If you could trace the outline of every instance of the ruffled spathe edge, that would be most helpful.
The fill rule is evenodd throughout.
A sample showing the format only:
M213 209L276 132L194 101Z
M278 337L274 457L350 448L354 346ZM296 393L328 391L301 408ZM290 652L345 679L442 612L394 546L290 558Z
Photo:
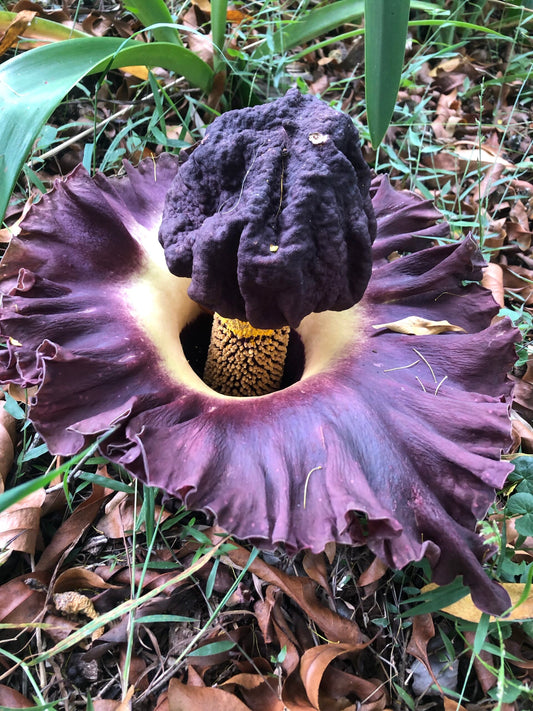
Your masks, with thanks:
M101 446L106 455L144 481L183 499L189 508L213 511L220 525L236 535L268 546L281 542L293 549L321 550L328 541L363 543L396 568L427 555L441 584L462 573L480 608L500 613L509 603L504 591L486 577L480 562L487 551L474 530L511 468L499 455L510 443L509 405L511 386L505 375L513 360L517 333L506 320L490 325L497 308L489 292L474 282L481 278L483 262L472 240L429 248L430 238L446 234L433 207L412 193L394 191L382 177L374 181L374 206L378 223L373 276L362 303L335 316L343 335L329 362L286 389L262 398L226 398L210 391L188 367L179 345L179 330L199 312L186 296L187 282L167 273L157 235L165 192L175 173L177 163L168 155L155 165L146 162L122 179L90 178L79 169L33 208L0 266L4 300L0 325L8 344L1 360L1 381L39 388L29 414L53 453L71 455L114 426L114 431ZM415 315L460 326L466 332L411 336L371 327ZM307 331L323 336L328 313L301 324L302 339L313 349Z

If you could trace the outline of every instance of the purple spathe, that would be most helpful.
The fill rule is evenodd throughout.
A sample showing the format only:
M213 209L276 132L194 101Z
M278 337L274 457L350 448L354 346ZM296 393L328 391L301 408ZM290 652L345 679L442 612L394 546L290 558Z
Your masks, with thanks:
M472 239L432 248L431 238L447 234L434 207L414 194L394 191L384 178L373 181L372 194L377 223L374 273L362 301L346 311L309 314L297 328L306 352L302 378L282 391L255 398L227 398L211 391L188 367L178 335L201 311L186 295L190 280L169 274L157 236L165 195L177 170L174 158L164 155L157 164L145 162L121 179L91 178L80 168L31 209L18 238L14 238L0 268L4 296L0 327L7 340L0 366L1 381L39 387L29 415L53 452L68 455L79 451L101 433L116 428L102 446L106 455L146 482L183 499L189 508L213 511L220 525L235 535L268 546L283 542L293 549L322 550L326 542L363 543L396 568L427 555L439 584L463 575L479 608L501 613L510 603L505 591L486 577L481 562L487 550L474 530L512 467L499 456L510 444L509 402L511 386L505 375L513 360L517 333L506 320L490 325L498 309L489 292L477 284L484 264ZM466 332L414 336L372 327L414 315L459 326Z

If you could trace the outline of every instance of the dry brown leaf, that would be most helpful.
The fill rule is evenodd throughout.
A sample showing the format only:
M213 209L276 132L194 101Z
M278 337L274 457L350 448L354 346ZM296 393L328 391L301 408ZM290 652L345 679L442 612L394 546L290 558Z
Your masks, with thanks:
M212 709L218 711L250 711L249 707L242 702L235 696L219 688L188 686L174 678L170 680L168 691L168 697L169 711L206 711L206 709Z
M324 553L314 554L310 551L306 551L303 558L302 564L307 575L313 580L322 586L331 598L332 595L327 572L326 558Z
M373 325L373 329L387 329L392 331L409 335L427 335L451 332L464 332L464 328L451 324L447 320L439 321L435 321L412 315L394 322Z
M0 41L0 56L4 54L10 47L17 43L19 36L23 35L24 33L31 24L37 13L33 11L22 10L24 11L19 12L9 25Z
M232 677L219 686L231 688L231 687L238 686L245 701L252 711L282 711L286 708L283 702L278 696L278 678L270 676L268 679L258 674L248 673L241 673Z
M94 572L81 567L75 567L66 570L59 575L55 581L53 588L53 593L62 593L70 590L101 589L117 588L118 586L107 583L101 576Z
M146 672L147 668L146 661L140 656L136 654L132 654L129 661L129 670L128 683L139 691L145 691L148 687L148 678ZM122 675L124 675L127 656L127 645L123 644L120 646L119 665Z
M469 148L455 148L454 154L459 158L459 165L461 169L471 169L474 165L490 166L496 164L502 165L505 168L514 169L515 166L504 158L495 150L488 146L474 146Z
M324 674L327 668L332 661L342 655L358 652L365 647L364 643L360 645L338 644L328 644L315 647L308 650L303 654L300 664L300 675L307 695L311 703L316 709L320 709L320 688Z
M444 696L444 711L468 711L464 706L460 704L455 700L450 699Z
M503 275L503 271L500 265L491 262L486 265L483 271L483 277L481 283L484 287L490 290L495 301L500 307L504 307L504 296Z
M385 575L389 568L386 563L377 556L376 556L369 566L360 576L357 582L358 586L367 586L377 582Z
M38 618L45 609L46 595L44 591L49 580L48 574L36 572L20 576L0 586L0 622L15 624L25 624Z
M122 701L112 700L96 699L92 700L94 711L131 711L131 701L134 691L134 687L130 686L126 695Z
M54 567L65 552L72 548L86 530L93 522L101 506L109 494L109 490L95 485L90 497L79 505L57 530L50 543L44 551L36 567L40 571L50 570Z
M0 514L0 548L3 552L12 551L18 551L34 555L38 538L41 513L41 508L46 495L44 489L39 489L10 506Z
M356 623L341 616L331 610L319 601L315 594L315 583L308 578L291 576L269 565L257 557L247 569L262 580L276 586L296 602L299 606L320 628L329 641L334 643L341 642L348 644L357 645L367 640ZM226 555L237 566L242 568L247 564L250 554L246 549L232 542L237 547ZM218 540L217 529L211 529L210 536L214 542Z
M501 583L501 586L506 590L510 597L513 608L510 614L506 616L496 617L491 616L491 621L498 620L508 621L515 620L523 620L533 618L533 591L530 591L525 601L516 607L514 607L519 601L525 590L527 584L519 583ZM481 620L482 611L475 606L470 595L466 595L463 599L441 609L442 611L459 618L471 622L477 623ZM423 587L422 592L428 592L439 587L433 583Z
M13 463L15 447L17 437L16 428L16 420L5 410L5 402L3 399L0 403L0 493L4 492L5 480Z
M34 708L34 703L30 701L19 692L0 683L0 708Z
M134 495L123 492L117 492L105 507L105 515L95 524L95 528L109 538L114 539L122 539L126 535L128 531L132 531L136 525L136 519L142 506L142 502L139 498L135 499ZM155 506L155 520L164 520L170 515L169 512L164 512L161 516L161 506ZM145 530L142 526L141 530Z
M406 653L413 656L422 662L438 688L441 688L436 678L431 664L429 658L427 648L429 642L435 635L435 630L431 614L423 614L421 615L415 615L412 619L413 623L411 637L406 648Z

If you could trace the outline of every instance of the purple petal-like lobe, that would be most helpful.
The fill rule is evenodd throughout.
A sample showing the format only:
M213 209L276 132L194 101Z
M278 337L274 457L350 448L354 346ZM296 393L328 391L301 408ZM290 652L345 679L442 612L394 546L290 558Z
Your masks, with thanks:
M215 393L192 371L181 346L180 333L201 314L186 293L190 280L169 274L157 236L166 193L176 172L176 162L167 155L156 164L144 163L121 179L90 178L79 168L29 212L19 238L13 240L0 268L3 303L0 327L7 341L0 360L0 381L39 387L31 408L31 418L53 452L67 455L78 451L98 435L115 428L102 445L104 453L143 480L181 498L189 508L212 511L225 529L266 546L282 542L292 549L322 550L327 541L366 544L393 567L428 556L437 582L445 584L461 573L481 609L501 613L509 603L506 593L486 577L481 562L487 550L474 530L511 468L499 456L510 444L509 405L511 386L505 375L513 360L517 334L507 321L491 322L498 309L489 292L478 284L484 263L473 240L433 247L431 240L447 233L432 205L411 193L393 191L383 178L375 180L372 191L379 232L374 245L374 273L362 302L345 311L309 314L296 329L306 351L301 378L283 390L262 397L232 398ZM465 331L414 336L374 327L414 315L460 326Z

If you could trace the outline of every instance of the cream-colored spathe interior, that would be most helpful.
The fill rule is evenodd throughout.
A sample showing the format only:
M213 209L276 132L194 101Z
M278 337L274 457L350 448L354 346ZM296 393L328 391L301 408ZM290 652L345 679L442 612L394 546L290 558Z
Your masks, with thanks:
M140 325L160 354L161 362L170 377L178 383L218 399L230 397L232 401L240 400L249 401L250 397L227 396L216 392L203 382L190 366L184 354L180 339L180 333L185 327L201 314L201 308L186 294L191 279L173 276L166 266L162 247L156 242L150 245L150 253L146 250L146 266L133 281L122 287L124 298L133 317ZM350 309L340 312L313 313L304 318L297 330L305 348L305 366L301 381L324 371L354 347L354 337L361 325L361 309L356 305ZM275 393L259 397L276 397Z

